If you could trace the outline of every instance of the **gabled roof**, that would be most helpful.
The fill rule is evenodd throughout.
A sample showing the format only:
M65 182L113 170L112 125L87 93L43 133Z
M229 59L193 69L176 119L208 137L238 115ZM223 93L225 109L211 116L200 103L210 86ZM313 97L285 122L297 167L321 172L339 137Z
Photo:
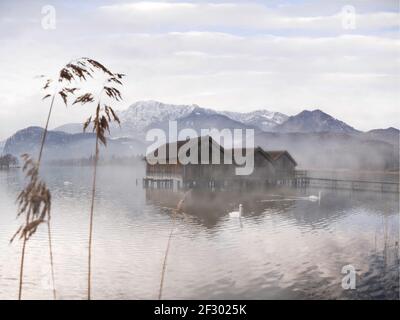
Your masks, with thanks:
M284 150L278 150L274 151L265 151L271 158L272 160L276 161L280 159L283 155L286 155L296 166L297 164L297 163L293 158L288 151Z
M232 151L232 158L234 155L235 150L241 150L242 153L252 149L254 150L254 154L258 152L260 154L265 157L268 161L272 163L278 160L285 155L291 160L296 167L297 163L293 158L286 150L272 151L266 151L260 147L252 148L238 148L226 149L215 141L212 137L207 135L185 140L180 140L172 143L168 143L161 146L154 151L154 153L152 152L148 155L146 155L146 159L150 155L158 156L158 151L161 149L165 149L166 161L177 159L179 150L183 145L189 142L197 142L200 147L201 142L208 139L209 146L215 145L219 149L222 155L226 150ZM176 158L170 158L169 150L172 146L177 151ZM199 148L200 152L198 153L200 157L201 148Z
M253 150L255 155L257 152L259 153L272 163L273 160L269 154L264 150L260 147L255 147L257 148L235 148L231 149L232 151L232 155L234 155L234 152L239 150L240 151L241 151L243 155L244 152L248 152L248 150ZM226 149L224 150L229 150L227 149Z
M154 154L154 155L158 156L158 151L161 149L165 149L166 158L165 160L169 161L167 160L177 159L179 150L182 146L189 142L196 143L197 140L198 145L201 146L201 142L206 140L208 139L209 146L213 146L211 145L217 146L222 154L224 153L224 148L219 144L210 136L200 136L191 139L183 140L179 140L175 142L170 143L166 143L147 155L145 156L147 157ZM170 158L169 150L172 146L176 151L177 149L176 158ZM199 148L199 156L201 152L201 148Z

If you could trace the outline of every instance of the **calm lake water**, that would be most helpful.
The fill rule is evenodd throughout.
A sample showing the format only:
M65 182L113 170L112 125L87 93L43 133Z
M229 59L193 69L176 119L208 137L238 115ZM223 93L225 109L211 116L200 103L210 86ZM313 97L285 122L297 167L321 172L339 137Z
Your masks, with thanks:
M191 194L190 199L198 208L188 208L185 214L178 213L168 259L163 296L167 299L399 299L399 204L397 194L323 190L321 202L312 202L300 197L318 194L318 190L271 190L257 193L243 192L236 194ZM146 192L141 185L143 170L124 167L100 167L95 211L92 296L96 299L157 299L163 259L172 223L174 203L180 194L169 195L164 192ZM91 168L44 168L42 173L52 191L53 200L52 221L57 294L60 299L86 299L87 246L90 200ZM10 245L8 241L17 228L15 198L24 182L22 174L16 170L0 171L0 299L16 299L18 291L18 277L21 242L16 241ZM28 243L23 299L52 299L46 226L42 225L40 229ZM343 290L341 284L343 276L342 267L350 264L357 270L356 290ZM239 203L243 203L244 213L241 219L230 217L228 213L237 207Z

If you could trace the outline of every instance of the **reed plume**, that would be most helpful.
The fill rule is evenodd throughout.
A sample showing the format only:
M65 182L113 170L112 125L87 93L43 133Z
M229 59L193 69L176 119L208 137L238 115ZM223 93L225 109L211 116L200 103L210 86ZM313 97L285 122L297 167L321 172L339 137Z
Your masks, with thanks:
M103 72L107 76L96 99L93 93L89 92L81 95L76 98L73 104L79 104L96 103L96 109L95 114L89 117L83 124L83 131L85 132L91 124L93 127L93 132L96 134L95 147L91 200L89 229L88 252L88 288L87 297L89 301L91 298L92 259L93 233L94 206L96 191L97 170L100 150L100 144L107 147L107 141L106 134L110 132L110 123L114 121L120 125L120 121L112 106L110 104L114 102L122 100L121 93L116 87L122 85L121 79L122 79L124 75L119 73L113 73L103 65L94 60L86 58L85 65L90 67L92 69L97 69ZM109 103L105 103L104 99L109 100Z
M78 88L69 86L73 81L80 80L85 80L89 77L92 77L93 69L86 66L88 58L79 58L68 63L60 70L57 81L53 81L51 78L47 78L42 89L45 90L53 89L53 93L48 93L43 96L42 100L51 98L50 107L48 113L44 130L42 136L37 163L30 156L26 154L22 156L24 163L24 171L29 182L17 199L20 207L17 216L18 217L25 213L25 225L21 225L11 240L12 241L20 233L23 240L20 269L19 290L19 300L22 296L23 273L24 269L25 252L27 240L35 233L37 228L42 222L46 221L48 229L48 237L51 272L53 288L53 298L56 299L55 280L50 217L51 194L45 183L39 180L39 171L51 116L56 97L59 96L67 106L69 96L74 94ZM38 200L40 204L47 208L44 213L38 216L36 212ZM46 78L42 74L39 78ZM43 198L38 197L43 195Z
M35 162L29 155L25 154L21 156L24 162L23 170L26 174L26 178L28 179L28 183L18 196L17 199L19 210L18 208L17 218L24 214L25 215L25 219L11 239L10 244L18 235L23 241L20 267L19 292L18 296L19 300L22 298L22 289L25 254L27 242L36 231L40 224L50 220L51 214L51 194L45 183L39 179L39 169L38 162Z

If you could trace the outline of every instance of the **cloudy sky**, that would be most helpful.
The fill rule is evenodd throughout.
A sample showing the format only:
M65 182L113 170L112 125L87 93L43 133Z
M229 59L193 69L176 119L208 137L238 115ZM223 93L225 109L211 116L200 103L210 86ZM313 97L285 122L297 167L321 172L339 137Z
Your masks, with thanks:
M125 99L117 108L124 109L137 100L157 100L169 103L198 105L222 110L247 111L263 108L293 115L305 109L320 109L362 130L380 127L399 126L399 72L400 66L399 17L398 0L299 1L237 1L233 0L219 1L99 1L15 1L0 0L0 141L17 130L30 125L43 125L49 102L41 102L40 81L35 76L41 74L53 75L65 63L76 57L87 56L97 59L115 71L128 74L123 91ZM50 127L70 122L81 122L86 111L83 107L66 108L59 102ZM55 8L55 29L49 29L48 13L45 7L49 5Z

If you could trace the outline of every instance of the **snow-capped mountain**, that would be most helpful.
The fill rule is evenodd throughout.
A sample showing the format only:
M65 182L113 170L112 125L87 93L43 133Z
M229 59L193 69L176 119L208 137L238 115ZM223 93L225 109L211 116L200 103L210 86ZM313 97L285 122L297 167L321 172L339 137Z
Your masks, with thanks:
M276 126L281 124L286 121L289 117L286 115L279 112L274 112L266 110L258 110L251 112L245 113L224 111L220 113L223 114L236 121L241 122L245 124L257 127L263 131L273 131Z
M121 121L121 128L115 124L111 126L111 132L113 137L135 137L139 136L142 137L149 128L162 127L169 121L182 120L177 122L191 123L189 118L193 116L193 120L199 122L201 117L201 123L206 127L223 128L228 123L230 128L234 123L237 128L255 128L264 131L271 131L275 126L280 124L288 118L285 114L263 110L248 113L228 112L219 112L211 109L199 107L198 105L181 105L167 104L156 101L138 101L125 110L119 111L117 113ZM82 124L68 124L55 128L55 130L62 131L69 133L78 133L82 132ZM206 125L208 121L210 125Z
M295 132L306 133L319 132L342 133L358 133L359 131L339 120L334 118L320 110L315 110L311 111L305 110L294 116L289 117L286 121L276 127L274 131L280 132L291 133Z
M187 116L178 119L178 129L193 128L196 132L201 133L201 129L216 129L220 131L224 129L228 129L232 131L235 129L254 129L254 131L261 131L258 127L252 126L236 120L232 119L224 114L213 111L210 112L208 109L196 108Z
M166 104L156 101L140 101L133 104L126 110L118 112L121 122L121 126L129 131L144 131L146 128L165 121L173 121L188 115L194 110L199 107L196 105L180 105Z
M213 110L202 108L196 106L190 113L184 116L180 117L176 119L177 127L179 132L184 129L191 129L195 130L198 135L202 135L206 134L203 130L208 130L215 129L221 131L224 129L234 130L235 129L253 129L256 131L261 131L257 128L234 120L228 117ZM163 130L168 136L169 128L169 121L168 117L161 121L157 120L148 125L140 134L144 135L150 129L156 128Z

